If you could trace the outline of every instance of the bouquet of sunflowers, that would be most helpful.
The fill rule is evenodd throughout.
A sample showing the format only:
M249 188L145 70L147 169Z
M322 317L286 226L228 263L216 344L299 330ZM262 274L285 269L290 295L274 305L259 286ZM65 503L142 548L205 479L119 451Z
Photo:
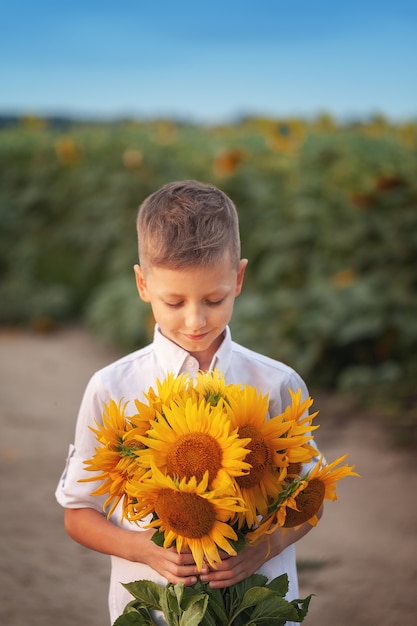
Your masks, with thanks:
M266 540L278 528L295 528L306 522L315 525L324 499L336 500L336 482L344 476L357 476L352 466L341 465L346 455L327 465L321 458L311 471L303 475L303 465L311 462L317 451L312 444L315 413L307 415L313 399L301 400L301 391L290 391L292 401L282 414L268 417L268 396L247 385L226 384L221 373L216 370L209 373L199 373L196 380L170 374L146 393L146 403L135 400L136 413L126 416L127 403L110 401L105 407L101 422L93 429L98 443L93 459L85 461L86 469L95 472L95 476L82 480L102 482L92 495L107 495L104 508L109 517L121 503L122 517L134 523L152 516L147 528L156 528L152 539L165 549L174 545L179 552L189 549L199 570L206 564L213 568L221 561L219 550L234 556L242 547ZM222 624L241 626L272 621L278 625L290 620L300 622L306 616L310 598L289 602L284 599L288 586L285 574L268 583L266 577L256 574L245 581L221 590L213 590L201 581L192 587L168 584L165 589L149 581L136 581L125 585L135 599L128 604L123 615L116 620L117 626L132 624L154 625L151 610L163 610L168 626L181 624L214 626Z

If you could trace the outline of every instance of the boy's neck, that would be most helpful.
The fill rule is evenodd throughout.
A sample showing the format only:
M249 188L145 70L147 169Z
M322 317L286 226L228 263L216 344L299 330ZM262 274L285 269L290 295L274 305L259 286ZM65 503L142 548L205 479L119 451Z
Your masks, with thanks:
M212 363L214 356L223 342L226 334L225 329L217 338L215 342L210 346L210 348L203 352L199 351L195 352L190 352L190 355L194 357L198 361L199 365L199 369L203 371L208 371Z

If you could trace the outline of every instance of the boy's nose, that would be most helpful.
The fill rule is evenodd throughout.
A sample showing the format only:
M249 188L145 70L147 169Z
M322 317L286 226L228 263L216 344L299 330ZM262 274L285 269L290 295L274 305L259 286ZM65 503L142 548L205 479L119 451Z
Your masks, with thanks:
M198 308L192 309L187 312L186 323L187 328L195 333L200 330L205 326L205 316L202 310Z

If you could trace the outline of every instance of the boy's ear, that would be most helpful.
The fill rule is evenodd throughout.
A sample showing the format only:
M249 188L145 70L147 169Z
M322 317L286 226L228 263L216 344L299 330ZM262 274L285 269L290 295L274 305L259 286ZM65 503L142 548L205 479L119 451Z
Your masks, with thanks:
M150 301L145 278L141 267L137 264L135 264L134 267L135 276L137 288L140 298L145 302L149 303Z
M240 294L242 288L244 276L245 271L248 263L248 259L241 259L239 263L239 265L237 277L235 294L236 296Z

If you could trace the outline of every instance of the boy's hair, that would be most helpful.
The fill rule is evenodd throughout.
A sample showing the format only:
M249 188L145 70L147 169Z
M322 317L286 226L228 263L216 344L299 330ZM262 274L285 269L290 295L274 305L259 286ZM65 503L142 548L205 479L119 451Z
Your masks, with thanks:
M139 208L137 226L140 264L145 271L151 267L165 267L176 269L212 264L223 258L226 251L230 253L231 262L237 269L240 258L240 244L238 215L234 204L227 195L214 186L192 180L168 183L145 199Z

